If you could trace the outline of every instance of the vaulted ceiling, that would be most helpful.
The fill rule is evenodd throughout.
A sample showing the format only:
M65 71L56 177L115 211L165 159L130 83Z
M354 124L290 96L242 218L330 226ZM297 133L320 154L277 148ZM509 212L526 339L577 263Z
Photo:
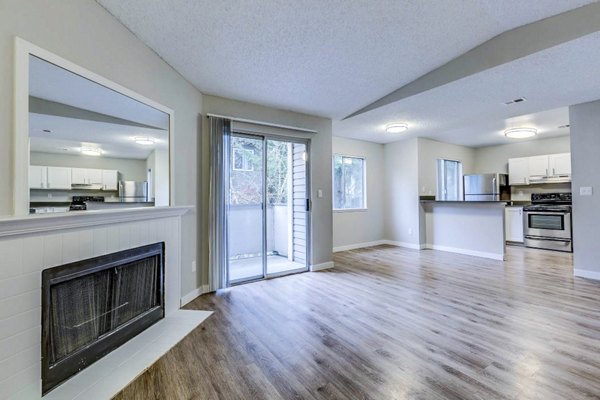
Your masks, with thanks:
M587 74L578 87L572 90L573 77L564 69L591 61L593 66L600 57L599 38L573 38L553 53L553 48L465 77L343 121L343 118L443 65L504 32L593 2L589 0L456 0L407 2L392 0L365 1L359 0L235 1L127 0L96 0L202 92L332 118L334 122L334 134L385 143L402 138L383 133L382 125L400 119L412 126L408 134L431 137L467 145L478 146L502 142L504 138L492 135L492 130L519 115L543 112L600 96L590 93L590 87L597 79ZM528 104L510 109L500 103L527 94ZM546 82L530 81L542 67ZM551 56L576 58L557 65ZM546 98L538 100L536 90L542 90ZM544 83L555 90L543 90ZM561 111L553 115L558 120Z

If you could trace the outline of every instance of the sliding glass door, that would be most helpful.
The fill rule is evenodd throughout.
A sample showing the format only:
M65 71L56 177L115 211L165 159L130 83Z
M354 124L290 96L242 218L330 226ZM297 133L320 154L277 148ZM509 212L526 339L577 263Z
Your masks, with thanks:
M234 284L264 278L264 220L263 215L264 193L264 139L259 137L232 135L230 147L230 166L229 170L230 182L230 196L228 211L228 253L229 257L228 278L230 284Z
M231 139L230 170L230 199L228 220L229 284L236 284L308 270L309 201L308 184L308 145L306 141L277 137L234 134Z

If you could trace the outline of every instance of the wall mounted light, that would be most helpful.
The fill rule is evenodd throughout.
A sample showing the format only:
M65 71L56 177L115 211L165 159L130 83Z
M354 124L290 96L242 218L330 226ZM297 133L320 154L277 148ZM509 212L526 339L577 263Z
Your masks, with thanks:
M404 123L392 123L387 125L385 129L387 133L400 133L406 131L408 128L408 124Z
M533 137L533 136L537 135L537 130L533 128L513 128L504 131L504 134L506 137L520 139Z

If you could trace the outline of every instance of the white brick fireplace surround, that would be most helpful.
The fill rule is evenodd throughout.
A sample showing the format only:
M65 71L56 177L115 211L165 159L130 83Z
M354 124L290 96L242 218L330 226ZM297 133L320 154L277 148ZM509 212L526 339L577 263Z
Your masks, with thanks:
M181 216L191 207L157 207L111 211L92 211L5 218L0 220L0 399L41 399L41 271L47 268L157 242L165 242L165 318L46 395L42 399L109 399L201 323L210 312L180 310L180 256Z

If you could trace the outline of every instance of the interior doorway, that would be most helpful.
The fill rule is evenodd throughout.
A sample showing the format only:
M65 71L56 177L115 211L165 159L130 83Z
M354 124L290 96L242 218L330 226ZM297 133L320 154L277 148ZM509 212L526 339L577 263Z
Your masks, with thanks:
M262 136L234 133L231 138L230 145L228 224L228 284L233 285L266 278L307 271L308 267L308 239L310 218L309 187L308 141L283 137Z

